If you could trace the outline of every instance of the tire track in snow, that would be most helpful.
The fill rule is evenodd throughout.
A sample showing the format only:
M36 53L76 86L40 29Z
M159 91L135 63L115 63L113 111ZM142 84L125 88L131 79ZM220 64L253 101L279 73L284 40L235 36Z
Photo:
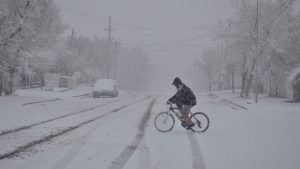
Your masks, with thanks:
M13 150L0 155L0 160L11 158L12 158L23 152L24 152L30 148L31 148L37 145L51 140L52 139L57 137L74 130L85 125L95 121L104 117L112 113L118 112L119 111L129 106L136 104L140 102L151 98L150 96L146 97L148 98L142 99L134 103L129 104L121 106L122 107L117 108L106 113L95 117L89 120L84 121L76 125L69 127L67 127L60 131L55 133L52 133L41 138L30 142L21 146L17 147Z
M103 125L104 122L105 124L105 121L99 121L96 125L92 127L84 134L83 139L79 140L74 144L69 152L60 160L56 163L52 169L63 169L68 167L68 166L74 159L80 151L85 144L87 139L90 138L90 137L96 129ZM142 101L146 101L148 99L146 99ZM110 115L112 115L111 113Z
M77 95L71 96L75 98L78 97L83 97L91 95L91 93L86 93L84 94Z
M73 96L71 97L76 98L82 99L89 98L93 97L92 96L92 94L90 93L86 93L88 94L84 94Z
M192 154L192 163L193 169L205 169L205 166L203 161L202 154L200 148L200 147L194 134L192 133L188 133L188 136L191 148Z
M83 146L85 145L86 141L92 134L94 130L102 125L103 124L97 124L87 131L85 135L83 136L83 140L77 140L77 141L73 146L69 152L61 159L56 163L52 169L61 169L68 168L66 167L70 164L80 151Z
M211 93L208 94L208 95L211 99L216 100L219 102L220 102L230 107L231 109L236 110L241 110L239 109L247 110L247 108L246 107L236 103L230 100L222 98L219 96L215 94Z
M95 106L83 109L79 111L77 111L64 115L56 117L43 121L42 121L28 125L19 127L14 129L6 130L0 132L0 136L6 135L12 133L18 132L24 130L32 128L32 127L47 123L64 118L75 115L86 112L97 109L98 108L114 103L121 101L119 98L118 100L116 100L108 102Z
M149 121L152 109L153 106L157 99L157 98L152 100L147 109L139 125L139 130L135 137L135 138L132 143L125 148L118 157L113 160L111 164L108 168L109 169L122 169L129 159L133 154L141 142L144 138L145 132L145 130Z
M227 99L222 99L221 102L227 103L232 105L241 109L247 110L247 108L243 106L233 102Z
M62 99L60 98L54 98L56 99L44 100L40 101L30 102L22 104L24 106L34 104L36 104L48 102L58 101Z
M140 144L139 149L139 154L138 158L137 167L138 169L142 168L143 169L151 169L151 158L149 150L147 145L145 141L145 138L143 138Z
M87 139L90 138L90 137L96 129L97 128L101 127L105 121L99 121L98 124L97 124L89 129L83 136L82 139L76 141L74 145L72 147L66 154L65 156L56 163L52 169L60 169L67 168L68 166L74 159L81 150L82 148L85 144Z

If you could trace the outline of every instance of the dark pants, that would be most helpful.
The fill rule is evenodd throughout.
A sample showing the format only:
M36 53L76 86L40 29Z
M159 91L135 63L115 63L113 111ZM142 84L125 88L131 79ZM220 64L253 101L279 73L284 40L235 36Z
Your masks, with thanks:
M193 123L192 122L189 116L189 112L192 107L193 106L186 105L182 105L182 106L179 110L183 118L183 121L187 124L189 125Z

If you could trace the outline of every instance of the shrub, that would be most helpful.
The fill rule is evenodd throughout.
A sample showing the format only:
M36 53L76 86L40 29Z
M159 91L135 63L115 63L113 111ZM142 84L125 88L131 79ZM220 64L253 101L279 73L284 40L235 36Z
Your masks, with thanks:
M292 82L293 94L294 101L299 102L300 100L300 73L298 73L294 78Z

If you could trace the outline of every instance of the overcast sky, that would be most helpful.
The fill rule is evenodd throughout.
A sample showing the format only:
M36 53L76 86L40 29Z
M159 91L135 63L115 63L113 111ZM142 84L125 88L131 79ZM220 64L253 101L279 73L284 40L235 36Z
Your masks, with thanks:
M130 47L141 46L147 54L153 65L153 76L150 85L157 91L168 91L172 90L170 83L174 77L179 76L191 86L199 86L199 82L193 80L199 79L199 75L192 63L201 56L202 49L212 45L210 38L210 32L202 28L216 23L218 19L226 20L235 13L230 4L230 0L57 0L58 3L62 10L65 22L69 25L69 29L65 33L70 34L73 27L78 35L83 35L92 37L96 35L103 38L107 38L107 32L103 29L108 27L108 16L112 17L113 36L122 42L122 46ZM300 6L298 1L298 8Z
M100 37L107 37L107 33L104 29L108 24L108 17L112 16L112 27L116 29L113 33L114 37L122 41L122 45L130 47L137 46L141 46L147 53L152 63L160 64L183 65L193 65L193 61L200 55L202 48L210 44L209 32L201 27L210 25L215 23L217 19L226 19L233 13L230 4L230 0L140 0L59 0L58 2L63 12L64 18L70 29L74 28L77 34L81 35L92 36L96 35Z

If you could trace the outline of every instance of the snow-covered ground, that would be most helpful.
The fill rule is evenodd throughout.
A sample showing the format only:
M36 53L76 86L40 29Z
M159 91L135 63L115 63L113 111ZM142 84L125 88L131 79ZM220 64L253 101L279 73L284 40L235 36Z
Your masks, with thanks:
M0 132L21 126L27 125L45 120L56 117L65 115L89 108L118 101L121 99L127 99L133 97L126 92L120 91L120 97L116 98L105 98L95 99L91 98L92 87L86 86L81 86L72 90L68 90L64 92L60 92L61 90L53 91L55 92L46 91L42 91L39 89L29 89L19 90L12 96L6 96L0 97L0 108L1 106L0 115Z
M180 169L184 168L191 169L271 169L298 169L300 165L300 137L297 133L300 128L300 104L289 103L282 99L269 98L261 95L257 104L251 99L242 100L238 97L227 92L211 94L197 94L198 104L192 111L204 111L210 118L210 127L206 133L194 133L181 127L177 120L173 130L167 133L158 132L153 125L154 118L156 114L167 109L164 101L170 96L160 96L152 95L122 92L119 97L94 99L85 94L91 91L87 86L72 91L47 93L27 90L18 91L18 96L0 97L0 134L4 131L11 131L11 133L0 135L0 161L0 169L80 169L84 168L93 169L105 168L112 169ZM3 154L16 151L13 155L4 158ZM13 131L23 126L30 126L29 128ZM47 101L57 98L60 100ZM31 147L29 143L35 143ZM47 139L47 135L52 137Z

